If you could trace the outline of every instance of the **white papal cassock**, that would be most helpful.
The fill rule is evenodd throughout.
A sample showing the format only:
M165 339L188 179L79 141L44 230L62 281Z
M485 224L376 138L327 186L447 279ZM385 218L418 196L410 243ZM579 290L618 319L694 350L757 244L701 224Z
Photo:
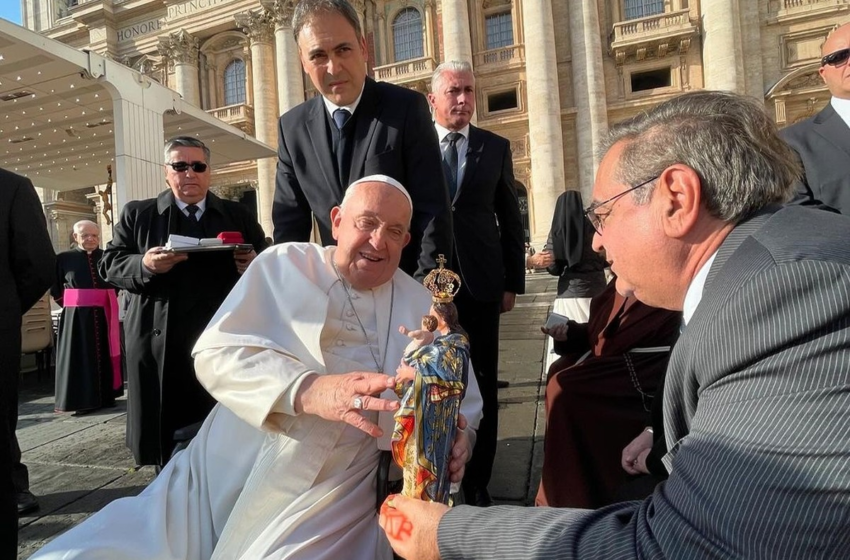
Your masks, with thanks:
M372 290L346 292L332 265L333 249L298 242L271 247L254 261L226 299L194 349L198 378L221 403L214 408L190 446L168 463L156 480L137 497L116 500L80 525L51 542L32 558L40 560L77 559L95 560L206 559L371 560L393 558L375 515L375 482L380 442L345 424L294 413L292 399L302 379L310 373L339 373L382 370L393 375L409 339L398 332L398 326L417 327L430 305L430 293L400 270L389 283ZM461 410L475 427L480 419L481 401L474 375L469 375L470 385ZM380 422L385 434L380 447L387 448L393 416L381 414ZM384 397L396 398L390 390Z

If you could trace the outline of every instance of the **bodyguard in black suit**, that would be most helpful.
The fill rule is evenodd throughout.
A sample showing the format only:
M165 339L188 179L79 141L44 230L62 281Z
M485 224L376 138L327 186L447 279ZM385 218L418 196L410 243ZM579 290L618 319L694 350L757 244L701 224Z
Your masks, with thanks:
M821 66L819 73L832 94L832 100L823 110L813 117L784 129L780 134L798 154L803 166L803 173L798 183L794 203L812 205L821 204L846 214L850 214L850 24L845 24L834 31L823 45Z
M474 77L470 63L453 61L441 64L435 71L428 100L431 105L443 156L443 166L449 188L454 229L454 267L464 281L454 301L458 309L460 323L469 335L472 362L483 399L483 414L472 459L467 465L463 485L467 502L485 506L493 504L488 489L496 449L498 421L497 373L498 369L500 313L509 311L514 307L516 295L524 293L525 282L523 230L513 175L509 140L469 124L475 108Z
M21 461L21 453L15 434L18 416L18 389L21 352L21 318L49 288L54 274L55 254L47 232L45 218L37 195L30 180L0 168L0 558L14 558L17 552L17 515L21 493L36 508L37 503L28 490L28 471Z
M293 26L303 68L320 94L284 114L279 120L279 153L273 211L274 242L309 241L313 214L318 224L322 245L335 244L331 234L330 210L341 202L346 187L355 180L373 174L389 175L403 184L410 193L414 208L410 231L411 241L403 252L400 268L409 274L420 276L435 266L437 254L450 255L452 228L448 197L440 165L440 154L424 97L416 92L387 83L378 83L366 76L366 45L356 13L346 0L302 0L294 9Z

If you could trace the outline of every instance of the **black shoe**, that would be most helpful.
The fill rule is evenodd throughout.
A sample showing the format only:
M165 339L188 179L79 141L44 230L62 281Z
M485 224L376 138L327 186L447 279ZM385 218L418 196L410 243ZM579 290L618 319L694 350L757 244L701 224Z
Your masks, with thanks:
M500 389L506 388L510 386L509 382L505 380L497 380L497 388Z
M100 409L98 408L89 408L85 409L80 409L76 411L71 415L74 417L79 417L88 415Z
M465 496L466 504L478 507L490 507L495 505L494 501L486 488L473 488L468 494L465 490Z
M17 510L19 515L24 515L38 510L40 506L36 497L29 491L25 491L17 493Z

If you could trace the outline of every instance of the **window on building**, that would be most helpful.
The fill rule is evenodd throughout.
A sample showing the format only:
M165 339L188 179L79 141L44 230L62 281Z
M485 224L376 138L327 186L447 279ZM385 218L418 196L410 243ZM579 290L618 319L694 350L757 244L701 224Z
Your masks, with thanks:
M670 67L642 72L635 72L630 75L631 87L631 92L637 92L651 90L658 88L671 87L671 68Z
M57 19L65 17L70 15L70 8L78 5L78 0L55 0L56 11L56 15Z
M659 14L664 12L664 0L624 0L625 12L625 19L628 20Z
M490 15L485 17L486 34L486 49L489 50L509 46L514 44L512 21L512 17L511 12L504 12L502 13Z
M488 105L488 113L518 108L517 92L515 88L507 91L489 94L487 97Z
M240 59L235 59L229 63L224 72L224 106L246 103L246 71L245 62Z
M414 8L405 8L398 13L392 24L395 59L397 62L412 59L424 57L423 33L422 17L419 11Z

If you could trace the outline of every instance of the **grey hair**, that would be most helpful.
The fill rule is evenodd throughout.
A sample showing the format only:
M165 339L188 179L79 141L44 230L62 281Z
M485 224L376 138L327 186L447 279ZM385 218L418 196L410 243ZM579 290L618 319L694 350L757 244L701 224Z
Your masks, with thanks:
M89 220L80 220L73 225L73 232L76 233L80 232L84 226L90 225L96 227L100 232L100 227L96 222Z
M801 174L798 158L787 144L778 136L776 126L768 116L762 104L754 99L730 92L712 91L697 91L681 95L611 127L599 147L599 153L604 155L618 142L625 142L616 173L617 180L623 184L635 185L658 176L668 167L677 163L686 165L695 171L700 178L703 203L711 216L727 222L736 223L769 204L788 202L794 193L794 182ZM631 193L636 204L645 204L649 199L655 186L650 184Z
M164 163L171 163L169 160L171 151L180 147L185 147L200 148L204 151L205 157L205 162L210 165L211 161L211 153L208 147L201 141L193 137L179 136L166 141L164 148Z
M356 11L347 0L300 0L295 6L292 18L292 25L294 37L297 44L301 29L311 20L315 17L321 14L334 13L338 13L344 17L350 23L354 29L357 40L360 41L363 36L359 18Z
M474 75L472 65L466 61L450 60L452 61L446 61L438 65L431 77L431 91L432 93L436 91L437 85L442 79L443 75L448 72L463 73L469 73L472 77L474 84Z

